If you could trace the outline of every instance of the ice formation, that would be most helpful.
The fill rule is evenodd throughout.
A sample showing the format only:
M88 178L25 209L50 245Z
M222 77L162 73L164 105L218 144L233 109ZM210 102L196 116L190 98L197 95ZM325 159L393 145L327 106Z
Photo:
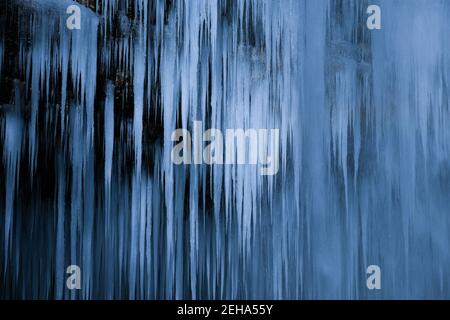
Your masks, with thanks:
M106 0L86 1L54 0L2 0L0 43L0 154L0 236L5 242L0 248L0 298L112 299L117 298L145 299L326 298L450 298L450 121L449 99L450 29L448 0L373 0L383 9L382 30L367 30L366 0ZM171 159L173 130L180 128L191 130L195 120L207 128L280 129L279 170L275 176L261 176L256 165L174 165ZM366 268L373 264L381 266L383 291L366 289ZM82 290L70 291L65 286L68 265L79 265L82 272ZM66 8L74 3L81 7L81 30L68 30Z

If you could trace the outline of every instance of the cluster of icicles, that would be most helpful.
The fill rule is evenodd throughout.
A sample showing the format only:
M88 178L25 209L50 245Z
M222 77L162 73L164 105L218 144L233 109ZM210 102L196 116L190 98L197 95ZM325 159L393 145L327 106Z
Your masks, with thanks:
M1 274L0 297L75 299L106 298L154 299L161 298L385 298L450 297L450 188L450 128L449 97L450 23L446 17L450 4L443 0L374 0L382 9L382 30L365 30L365 1L349 0L96 0L96 11L81 4L81 30L68 30L66 8L76 2L67 0L3 0L16 15L19 32L16 58L7 53L7 33L0 34L0 78L5 83L7 64L16 64L10 95L11 104L2 106L0 147L4 193L0 197ZM280 170L276 176L260 176L256 165L173 165L171 133L178 128L190 129L194 121L201 121L206 128L276 128L280 130ZM366 267L375 264L383 269L382 292L366 290ZM81 290L66 289L66 267L78 264L82 273ZM366 52L368 59L357 59L355 52Z

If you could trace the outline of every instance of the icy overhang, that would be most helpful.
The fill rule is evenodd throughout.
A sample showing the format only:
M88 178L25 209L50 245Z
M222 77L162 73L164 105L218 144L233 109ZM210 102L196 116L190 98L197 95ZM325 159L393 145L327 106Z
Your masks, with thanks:
M25 10L29 10L41 13L45 13L54 16L67 16L66 10L69 6L74 5L79 6L83 18L94 19L98 20L98 16L90 9L79 3L75 1L65 0L16 0L17 5L21 6Z

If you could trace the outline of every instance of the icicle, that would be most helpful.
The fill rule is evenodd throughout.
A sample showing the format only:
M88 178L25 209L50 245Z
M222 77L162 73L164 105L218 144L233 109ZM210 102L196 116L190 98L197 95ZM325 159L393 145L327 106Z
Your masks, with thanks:
M6 114L4 121L3 143L3 156L6 172L5 190L6 190L5 204L4 229L4 273L8 270L10 258L9 254L11 250L12 244L14 221L14 204L15 194L17 190L20 170L20 165L22 146L23 121L16 112ZM21 106L16 103L15 107L17 111Z
M64 289L66 284L65 269L66 269L65 262L65 245L66 241L65 236L65 211L66 181L65 168L63 167L64 159L60 158L58 170L58 196L56 204L57 212L57 220L56 243L55 281L56 285L56 294L55 292L56 299L64 299Z
M104 173L105 177L105 214L106 216L105 227L109 229L110 223L109 219L110 213L111 181L113 160L114 142L114 87L112 83L108 83L106 91L106 98L104 110L104 121L105 129L104 127L105 165L105 169ZM108 232L108 229L105 230Z

